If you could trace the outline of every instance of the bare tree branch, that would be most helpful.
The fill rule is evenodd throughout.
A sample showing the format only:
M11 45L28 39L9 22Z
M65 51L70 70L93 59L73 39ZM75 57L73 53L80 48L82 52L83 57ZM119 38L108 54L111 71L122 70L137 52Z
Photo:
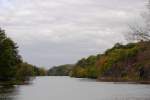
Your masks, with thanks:
M145 24L141 25L143 24L137 24L136 22L136 25L129 25L129 28L132 30L129 35L131 35L130 39L140 41L150 41L150 0L149 0L147 6L147 11L143 14L141 16L143 19L143 23Z

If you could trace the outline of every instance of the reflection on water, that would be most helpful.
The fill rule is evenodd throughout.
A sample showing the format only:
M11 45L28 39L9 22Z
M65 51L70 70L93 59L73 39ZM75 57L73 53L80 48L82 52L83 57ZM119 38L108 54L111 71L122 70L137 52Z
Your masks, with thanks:
M0 100L150 100L150 85L138 84L131 84L123 83L115 84L111 82L96 82L95 80L87 79L83 79L64 77L39 77L34 80L33 79L33 84L28 85L12 86L0 86Z
M11 85L0 85L0 100L14 100L14 96L15 96L17 92L17 88L15 86Z

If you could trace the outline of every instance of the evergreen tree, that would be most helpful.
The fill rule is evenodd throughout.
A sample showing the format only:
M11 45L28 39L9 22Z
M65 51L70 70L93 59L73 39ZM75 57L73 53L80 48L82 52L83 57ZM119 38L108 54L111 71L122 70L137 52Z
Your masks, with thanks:
M16 43L6 36L5 31L1 29L0 30L0 80L6 81L9 80L13 79L15 71L16 65L19 63L21 63L21 58L19 54L18 55L18 51L17 47L18 48L16 44Z

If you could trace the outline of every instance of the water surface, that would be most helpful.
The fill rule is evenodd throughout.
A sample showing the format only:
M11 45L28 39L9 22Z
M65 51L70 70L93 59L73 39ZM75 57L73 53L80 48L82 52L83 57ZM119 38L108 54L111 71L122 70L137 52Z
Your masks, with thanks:
M74 78L66 77L38 77L29 85L25 85L15 86L11 88L11 91L4 92L0 92L0 96L2 96L2 94L8 97L8 100L150 100L150 85L136 84L132 84L122 83L118 84L110 82L96 82L95 80L85 79ZM5 89L7 90L9 88L4 88L5 91Z

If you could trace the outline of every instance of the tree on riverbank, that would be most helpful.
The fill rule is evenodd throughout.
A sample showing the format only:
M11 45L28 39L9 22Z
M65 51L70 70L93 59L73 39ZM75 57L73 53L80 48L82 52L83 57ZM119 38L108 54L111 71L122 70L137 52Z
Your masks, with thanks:
M42 76L47 75L47 71L42 68L39 68L33 65L26 63L24 63L21 57L18 52L18 47L16 43L10 38L6 35L4 30L0 29L0 82L3 81L14 81L14 83L22 81L28 80L30 76Z
M0 29L0 80L8 80L13 78L14 77L15 69L17 65L18 64L22 62L21 56L18 53L18 48L16 44L17 43L13 43L15 42L13 41L8 37L6 35L4 30Z
M78 61L73 69L71 70L70 75L73 77L80 77L85 78L83 77L91 78L95 78L106 81L135 81L146 80L150 80L150 41L144 41L146 42L130 43L126 45L118 45L118 43L112 48L107 50L104 54L98 55L96 56L92 56L92 58L94 57L94 59L91 59L91 57L91 56L87 58L84 58Z

